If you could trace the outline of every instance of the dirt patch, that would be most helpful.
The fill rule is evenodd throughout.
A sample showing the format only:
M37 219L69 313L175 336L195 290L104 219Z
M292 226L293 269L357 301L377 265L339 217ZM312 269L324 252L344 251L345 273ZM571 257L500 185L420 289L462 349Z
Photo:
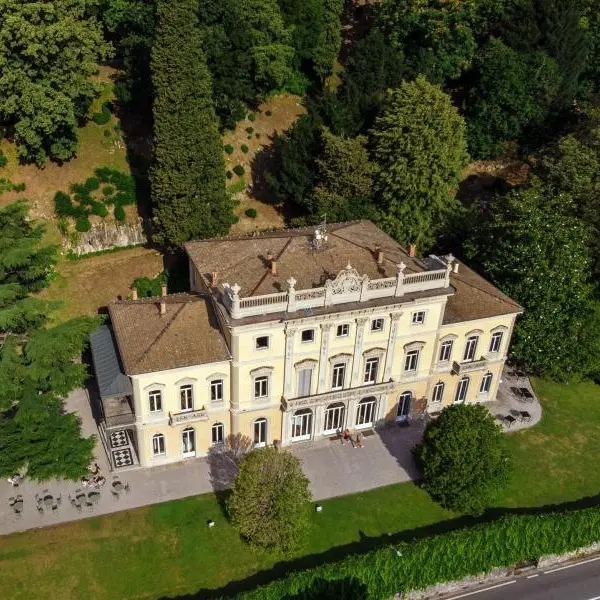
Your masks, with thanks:
M106 306L110 301L116 300L119 296L125 298L130 294L133 281L138 277L154 277L163 271L163 256L155 250L139 247L73 261L65 259L59 264L57 277L48 289L43 291L41 296L48 299L63 301L63 306L53 314L53 321L57 323L78 316L98 314L99 309Z
M234 149L231 154L225 154L226 169L232 172L235 165L241 165L245 171L244 179L247 188L236 196L240 203L235 213L241 220L230 229L232 233L244 233L261 229L280 228L284 226L282 207L260 201L253 195L251 183L253 179L252 166L255 155L272 145L275 135L286 131L298 117L306 112L299 96L291 95L284 95L274 97L263 103L253 113L255 117L254 121L247 118L239 123L234 131L226 133L223 139L224 146L231 145ZM257 212L257 218L245 217L245 211L249 208L254 208ZM229 185L237 183L240 179L236 174L228 181ZM246 146L248 151L243 153L242 146Z

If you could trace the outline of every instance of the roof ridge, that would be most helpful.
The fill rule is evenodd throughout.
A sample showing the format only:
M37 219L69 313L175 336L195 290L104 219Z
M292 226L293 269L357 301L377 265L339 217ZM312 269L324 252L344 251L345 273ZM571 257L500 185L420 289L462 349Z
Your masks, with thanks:
M151 349L153 349L166 332L176 320L179 315L183 310L186 306L186 304L182 304L177 310L171 319L154 339L150 345L146 349L142 354L136 361L135 366L139 365L141 361L145 358Z
M153 302L159 302L164 299L181 299L182 297L187 300L202 299L207 299L207 295L199 293L185 292L177 292L163 296L157 296L143 297L135 299L114 300L109 303L111 305L126 305L145 304Z

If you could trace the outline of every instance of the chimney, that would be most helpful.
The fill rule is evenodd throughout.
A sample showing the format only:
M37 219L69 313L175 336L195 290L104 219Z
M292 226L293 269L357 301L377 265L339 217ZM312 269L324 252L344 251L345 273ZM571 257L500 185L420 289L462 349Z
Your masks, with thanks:
M384 254L380 246L376 245L375 247L377 264L382 266L384 258Z
M275 260L271 260L271 265L270 263L271 269L271 274L273 275L277 275L277 264Z
M211 276L211 285L213 288L217 286L218 278L218 272L214 271Z
M167 286L166 284L162 284L161 289L161 296L163 297L167 296Z
M458 273L459 271L459 262L457 261L456 260L453 264L453 271L454 273Z
M131 298L132 300L136 300L138 299L137 288L135 287L133 288L132 289Z
M266 256L267 261L270 263L273 259L273 254L271 250L268 250Z
M409 247L409 256L414 258L416 255L416 246L413 244L412 243Z
M160 303L160 315L165 315L166 313L166 302L164 298L165 297L162 297Z

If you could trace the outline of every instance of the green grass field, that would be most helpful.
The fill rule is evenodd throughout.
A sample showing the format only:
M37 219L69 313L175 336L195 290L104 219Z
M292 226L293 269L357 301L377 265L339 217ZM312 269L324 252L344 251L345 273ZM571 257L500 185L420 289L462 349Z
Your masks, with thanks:
M295 569L308 567L384 543L389 534L425 535L451 525L456 516L436 506L424 492L411 484L402 484L324 502L323 513L313 513L311 530L304 546L290 556L253 549L244 544L225 520L215 496L207 495L65 525L0 538L0 575L4 598L29 599L33 597L114 599L127 598L162 598L193 594L199 599L214 596L217 590L229 584L222 592L237 591L239 581L250 587ZM600 442L600 387L590 384L562 385L536 380L535 387L542 400L545 412L543 421L532 430L509 434L508 443L516 471L504 495L497 503L497 508L531 507L573 501L600 492L600 470L596 468L595 450ZM218 525L211 529L206 528L208 518L214 518Z

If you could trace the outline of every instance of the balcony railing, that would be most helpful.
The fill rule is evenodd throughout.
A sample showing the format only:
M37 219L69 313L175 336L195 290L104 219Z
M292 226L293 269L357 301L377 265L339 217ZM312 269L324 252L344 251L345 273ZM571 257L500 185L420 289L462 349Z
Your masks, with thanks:
M105 418L105 425L106 429L110 429L115 428L124 427L133 425L135 421L135 416L132 411L120 414L107 416Z
M478 360L458 363L457 361L453 363L452 371L456 374L460 374L460 375L471 372L483 369L487 367L487 361L484 357Z
M172 426L199 421L207 421L209 418L208 412L203 408L197 410L180 412L178 413L169 413L169 424Z
M288 291L245 298L239 296L240 286L224 283L223 301L234 319L279 312L294 312L300 310L324 307L338 304L369 301L375 299L400 297L406 294L447 288L450 284L450 263L446 268L416 273L404 274L405 264L399 263L396 277L385 278L370 280L368 276L361 276L349 265L339 273L334 280L328 280L323 287L300 290L295 289L296 280L292 277L287 280Z

